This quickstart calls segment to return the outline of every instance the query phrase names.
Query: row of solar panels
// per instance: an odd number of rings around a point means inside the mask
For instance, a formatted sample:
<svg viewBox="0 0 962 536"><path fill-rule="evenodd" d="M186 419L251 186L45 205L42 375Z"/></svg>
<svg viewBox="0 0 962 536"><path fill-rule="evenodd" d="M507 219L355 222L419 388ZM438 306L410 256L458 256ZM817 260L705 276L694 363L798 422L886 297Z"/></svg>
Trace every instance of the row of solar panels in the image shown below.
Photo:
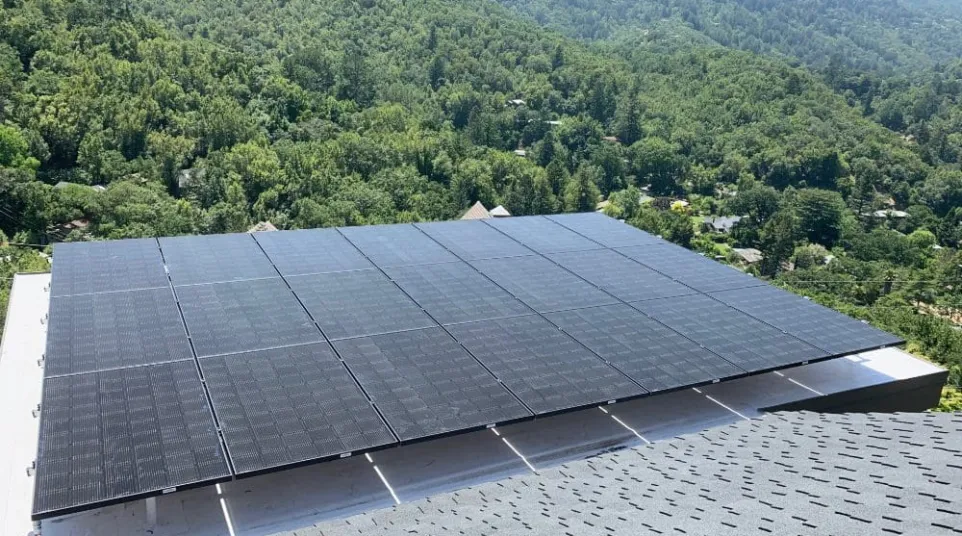
<svg viewBox="0 0 962 536"><path fill-rule="evenodd" d="M55 249L35 514L42 516L148 493L431 437L757 372L901 342L894 337L601 215L579 215L370 227L60 245ZM216 427L220 427L227 455L221 450Z"/></svg>

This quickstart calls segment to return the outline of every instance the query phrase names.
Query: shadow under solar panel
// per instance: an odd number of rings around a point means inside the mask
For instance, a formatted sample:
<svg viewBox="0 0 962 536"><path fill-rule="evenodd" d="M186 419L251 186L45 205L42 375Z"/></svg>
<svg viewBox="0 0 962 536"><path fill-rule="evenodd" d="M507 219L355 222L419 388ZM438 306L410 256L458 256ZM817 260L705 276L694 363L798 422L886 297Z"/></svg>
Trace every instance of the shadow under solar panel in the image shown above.
<svg viewBox="0 0 962 536"><path fill-rule="evenodd" d="M304 462L321 460L396 443L395 438L326 342L199 359L236 474L250 473Z"/></svg>
<svg viewBox="0 0 962 536"><path fill-rule="evenodd" d="M532 416L521 403L440 327L336 341L332 343L400 440L416 440L508 422Z"/></svg>
<svg viewBox="0 0 962 536"><path fill-rule="evenodd" d="M158 243L155 239L132 239L115 241L60 243L54 245L50 294L54 296L166 287L169 285Z"/></svg>
<svg viewBox="0 0 962 536"><path fill-rule="evenodd" d="M312 229L258 233L253 235L280 273L285 276L374 268L373 264L369 261L341 234L336 229Z"/></svg>

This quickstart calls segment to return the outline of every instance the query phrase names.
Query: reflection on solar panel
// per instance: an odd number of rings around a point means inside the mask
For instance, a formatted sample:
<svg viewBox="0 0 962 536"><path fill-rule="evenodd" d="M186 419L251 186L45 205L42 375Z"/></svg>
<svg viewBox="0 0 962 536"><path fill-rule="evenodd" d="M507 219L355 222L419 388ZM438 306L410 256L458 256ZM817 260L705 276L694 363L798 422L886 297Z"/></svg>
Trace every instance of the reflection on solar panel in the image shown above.
<svg viewBox="0 0 962 536"><path fill-rule="evenodd" d="M637 396L646 393L643 389L540 316L534 315L524 317L476 322L453 325L448 328L456 339L490 370L536 414L541 414Z"/></svg>
<svg viewBox="0 0 962 536"><path fill-rule="evenodd" d="M379 225L375 226L343 228L339 230L363 253L373 262L380 267L430 264L455 261L456 257L412 225Z"/></svg>
<svg viewBox="0 0 962 536"><path fill-rule="evenodd" d="M253 235L280 273L284 276L373 268L372 264L348 241L336 229L309 229L304 230L259 233Z"/></svg>
<svg viewBox="0 0 962 536"><path fill-rule="evenodd" d="M233 281L271 277L276 277L277 273L266 256L249 234L233 234L229 235L195 236L160 238L160 244L174 286L181 285Z"/></svg>
<svg viewBox="0 0 962 536"><path fill-rule="evenodd" d="M52 265L51 296L56 296L126 290L167 287L168 282L157 241L153 239L136 239L119 241L70 243L59 243L54 246L54 257L58 261Z"/></svg>
<svg viewBox="0 0 962 536"><path fill-rule="evenodd" d="M159 289L67 296L51 298L45 369L46 376L98 371L106 369L192 359L188 338L171 291L169 287Z"/></svg>
<svg viewBox="0 0 962 536"><path fill-rule="evenodd" d="M836 312L798 296L771 286L760 287L713 293L715 298L723 302L834 355L841 355L899 344L905 341L845 315Z"/></svg>
<svg viewBox="0 0 962 536"><path fill-rule="evenodd" d="M696 291L648 268L611 250L606 249L553 254L547 256L563 267L604 290L608 293L624 301L634 301L691 294Z"/></svg>
<svg viewBox="0 0 962 536"><path fill-rule="evenodd" d="M336 349L371 397L395 433L402 441L418 439L460 430L468 430L530 416L523 406L441 328L423 329L334 342Z"/></svg>
<svg viewBox="0 0 962 536"><path fill-rule="evenodd" d="M709 297L704 295L693 295L632 303L634 307L748 372L757 372L828 357L826 353L787 334Z"/></svg>
<svg viewBox="0 0 962 536"><path fill-rule="evenodd" d="M386 273L409 295L435 319L442 324L529 314L532 310L493 283L468 264L459 262L425 266L411 266L386 269Z"/></svg>
<svg viewBox="0 0 962 536"><path fill-rule="evenodd" d="M414 224L421 230L463 260L473 260L508 257L534 254L534 252L504 234L480 221L475 220L463 221L424 223Z"/></svg>
<svg viewBox="0 0 962 536"><path fill-rule="evenodd" d="M501 287L538 312L546 312L616 303L616 299L587 282L541 256L528 256L511 258L474 261L470 263Z"/></svg>
<svg viewBox="0 0 962 536"><path fill-rule="evenodd" d="M291 287L329 340L340 339L434 326L435 322L413 301L377 269L301 276L287 278Z"/></svg>
<svg viewBox="0 0 962 536"><path fill-rule="evenodd" d="M45 379L44 386L33 515L62 513L107 501L134 497L184 485L193 485L226 477L230 474L221 448L213 418L193 361L118 369Z"/></svg>
<svg viewBox="0 0 962 536"><path fill-rule="evenodd" d="M394 437L326 342L201 359L200 361L234 467L238 474L278 467L304 461L335 457L344 454L394 443Z"/></svg>
<svg viewBox="0 0 962 536"><path fill-rule="evenodd" d="M201 357L320 341L322 336L289 289L280 278L178 287L177 294L196 354Z"/></svg>
<svg viewBox="0 0 962 536"><path fill-rule="evenodd" d="M617 251L626 256L701 292L709 292L766 285L762 281L738 270L713 261L680 247L666 244L654 246L641 246L617 248Z"/></svg>
<svg viewBox="0 0 962 536"><path fill-rule="evenodd" d="M547 216L547 218L591 240L607 247L614 247L657 244L665 244L664 240L600 213L588 213L566 214Z"/></svg>
<svg viewBox="0 0 962 536"><path fill-rule="evenodd" d="M546 218L538 216L531 217L501 218L480 221L502 232L531 249L542 254L570 251L600 249L602 246Z"/></svg>

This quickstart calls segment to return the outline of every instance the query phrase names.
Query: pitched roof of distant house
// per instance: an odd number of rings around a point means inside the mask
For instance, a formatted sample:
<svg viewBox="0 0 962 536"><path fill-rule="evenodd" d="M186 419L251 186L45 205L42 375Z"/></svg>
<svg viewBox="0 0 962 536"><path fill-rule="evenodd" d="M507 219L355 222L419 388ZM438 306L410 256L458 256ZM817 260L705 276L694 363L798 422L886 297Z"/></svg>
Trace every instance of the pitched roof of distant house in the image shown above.
<svg viewBox="0 0 962 536"><path fill-rule="evenodd" d="M499 205L490 211L491 216L496 217L509 217L511 216L510 212L501 205Z"/></svg>
<svg viewBox="0 0 962 536"><path fill-rule="evenodd" d="M714 231L719 232L728 233L733 229L734 225L741 221L742 217L740 216L706 216L703 220L706 224L710 226Z"/></svg>
<svg viewBox="0 0 962 536"><path fill-rule="evenodd" d="M491 215L484 205L479 201L478 201L473 205L459 218L463 220L484 219L492 217Z"/></svg>
<svg viewBox="0 0 962 536"><path fill-rule="evenodd" d="M279 230L269 221L263 221L256 224L250 228L248 232L269 232Z"/></svg>

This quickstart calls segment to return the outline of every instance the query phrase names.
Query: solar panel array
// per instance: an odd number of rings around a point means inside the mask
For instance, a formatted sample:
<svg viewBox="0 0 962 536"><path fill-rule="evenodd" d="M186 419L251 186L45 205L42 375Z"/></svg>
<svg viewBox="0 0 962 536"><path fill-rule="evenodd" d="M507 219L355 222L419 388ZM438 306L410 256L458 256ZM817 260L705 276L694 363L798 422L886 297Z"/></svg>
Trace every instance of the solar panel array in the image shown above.
<svg viewBox="0 0 962 536"><path fill-rule="evenodd" d="M34 514L40 518L300 464L336 458L399 444L682 388L899 343L899 339L597 213L554 216L72 244L55 246Z"/></svg>

